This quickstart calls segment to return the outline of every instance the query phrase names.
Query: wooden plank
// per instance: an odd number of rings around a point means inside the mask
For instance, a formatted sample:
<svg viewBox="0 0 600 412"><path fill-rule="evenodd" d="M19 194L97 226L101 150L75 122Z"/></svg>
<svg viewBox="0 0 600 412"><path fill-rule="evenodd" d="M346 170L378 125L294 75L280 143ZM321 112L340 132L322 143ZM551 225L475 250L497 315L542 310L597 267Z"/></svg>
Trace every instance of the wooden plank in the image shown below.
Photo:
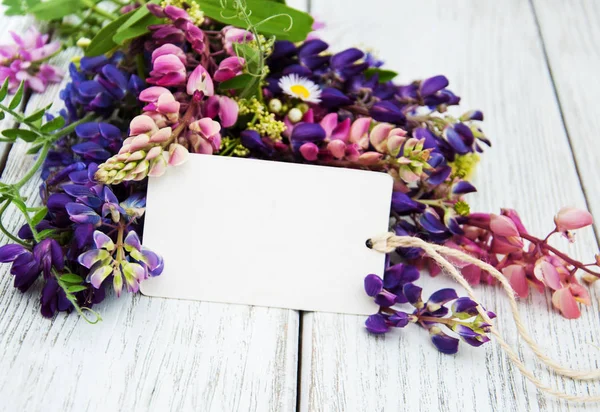
<svg viewBox="0 0 600 412"><path fill-rule="evenodd" d="M600 38L600 4L592 0L587 0L572 2L563 2L558 0L542 1L535 0L533 4L544 42L548 60L561 106L565 124L589 206L595 216L600 216L600 169L597 164L600 153L597 136L600 129L600 120L596 113L596 97L600 91L600 86L596 80L600 67L600 49L598 45ZM598 236L600 236L599 226L596 226Z"/></svg>
<svg viewBox="0 0 600 412"><path fill-rule="evenodd" d="M121 410L125 411L144 410L259 411L293 411L296 406L298 325L299 317L297 311L243 306L160 299L127 294L118 299L110 293L106 300L96 307L105 320L96 326L88 325L76 315L59 314L54 320L48 320L39 315L39 283L24 295L13 288L8 265L1 265L0 273L0 409L4 411L42 410L89 411ZM10 154L3 180L9 182L17 180L31 164L33 157L25 155L27 145L17 142ZM45 94L33 96L27 108L31 111L52 101L61 107L57 94L62 85L53 85ZM39 180L34 178L24 189L33 205L39 203L38 190ZM13 230L25 223L13 209L7 213L5 223ZM73 53L63 53L55 63L66 68ZM0 237L0 245L8 241Z"/></svg>
<svg viewBox="0 0 600 412"><path fill-rule="evenodd" d="M561 205L586 206L567 140L531 8L527 0L461 0L452 2L399 0L395 1L373 0L367 5L359 0L312 0L312 12L327 19L324 37L337 50L356 45L372 46L391 68L401 72L400 81L405 82L442 73L449 77L452 90L463 97L462 110L480 108L487 116L483 126L495 145L483 157L475 183L480 192L468 197L475 211L499 211L500 206L517 208L530 231L541 234L552 229L552 217ZM533 411L598 410L598 405L573 405L542 395L511 366L494 342L478 349L462 344L456 356L440 355L430 343L426 332L415 327L391 333L384 337L369 336L364 329L364 317L313 313L304 315L303 321L300 404L300 411L367 411L400 410L423 411L489 410L498 411L529 410ZM597 286L592 289L593 307L584 309L581 320L564 320L551 308L549 296L536 295L519 304L524 320L534 336L547 353L567 366L582 369L599 368L600 353L590 345L599 343L597 314L599 293ZM477 287L482 303L499 314L498 326L510 344L517 345L518 341L506 298L499 288ZM600 384L565 380L540 369L537 374L543 381L561 390L581 394L600 394ZM570 247L559 240L559 245L577 257L589 260L598 249L591 228L578 233L578 242ZM422 283L426 292L455 285L446 278L431 279L424 273ZM531 369L539 366L530 349L522 348L518 351Z"/></svg>

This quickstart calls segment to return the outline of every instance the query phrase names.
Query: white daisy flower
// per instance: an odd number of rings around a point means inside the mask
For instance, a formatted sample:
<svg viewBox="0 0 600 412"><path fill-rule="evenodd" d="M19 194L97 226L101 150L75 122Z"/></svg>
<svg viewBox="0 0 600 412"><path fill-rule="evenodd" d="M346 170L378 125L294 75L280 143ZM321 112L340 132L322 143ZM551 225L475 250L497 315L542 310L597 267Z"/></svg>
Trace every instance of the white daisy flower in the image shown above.
<svg viewBox="0 0 600 412"><path fill-rule="evenodd" d="M291 75L284 76L280 79L278 85L283 91L283 92L292 97L297 98L310 103L319 103L320 101L321 91L315 83L303 77L301 77L296 74L289 74Z"/></svg>

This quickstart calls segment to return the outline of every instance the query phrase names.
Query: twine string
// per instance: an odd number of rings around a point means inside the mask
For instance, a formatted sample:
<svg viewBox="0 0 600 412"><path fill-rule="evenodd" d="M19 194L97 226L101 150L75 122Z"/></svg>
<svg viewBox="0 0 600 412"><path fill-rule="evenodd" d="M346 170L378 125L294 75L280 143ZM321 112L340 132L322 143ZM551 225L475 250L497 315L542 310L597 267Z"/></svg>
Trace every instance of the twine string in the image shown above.
<svg viewBox="0 0 600 412"><path fill-rule="evenodd" d="M596 379L600 377L600 370L579 371L564 367L546 355L529 334L521 319L515 297L515 292L504 275L491 265L461 251L444 246L428 243L419 238L408 236L397 236L393 233L387 233L367 240L367 246L382 253L390 253L398 247L416 247L420 248L465 289L470 298L476 302L479 302L472 288L455 266L442 255L448 256L474 265L486 271L500 282L508 296L514 320L520 335L530 347L539 359L557 374L574 379L585 380ZM581 402L600 402L600 396L586 396L572 395L555 389L541 382L522 362L519 357L497 329L485 310L478 304L477 309L484 321L492 326L490 331L494 336L513 364L519 369L521 373L541 391L568 401Z"/></svg>

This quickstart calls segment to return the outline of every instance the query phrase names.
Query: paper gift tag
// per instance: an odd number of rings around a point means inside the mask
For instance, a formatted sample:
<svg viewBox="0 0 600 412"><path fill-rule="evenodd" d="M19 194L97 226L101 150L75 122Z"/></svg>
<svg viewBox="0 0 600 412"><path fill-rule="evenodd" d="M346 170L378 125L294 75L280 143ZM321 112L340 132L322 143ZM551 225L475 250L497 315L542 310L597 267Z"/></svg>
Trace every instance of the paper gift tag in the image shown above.
<svg viewBox="0 0 600 412"><path fill-rule="evenodd" d="M392 189L392 177L383 173L329 167L191 154L189 160L181 166L169 168L164 176L149 179L143 243L166 259L164 273L141 283L141 293L152 296L277 307L302 310L357 314L373 314L378 308L363 290L363 278L370 273L382 274L384 267L384 255L367 248L364 242L370 237L387 231Z"/></svg>

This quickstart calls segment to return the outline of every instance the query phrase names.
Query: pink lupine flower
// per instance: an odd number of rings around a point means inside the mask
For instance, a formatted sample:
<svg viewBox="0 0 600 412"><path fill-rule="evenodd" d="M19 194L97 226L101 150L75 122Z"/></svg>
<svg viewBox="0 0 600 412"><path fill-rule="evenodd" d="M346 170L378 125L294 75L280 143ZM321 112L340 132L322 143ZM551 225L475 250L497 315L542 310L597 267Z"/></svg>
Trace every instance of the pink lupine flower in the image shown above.
<svg viewBox="0 0 600 412"><path fill-rule="evenodd" d="M567 207L560 209L554 219L556 226L558 232L566 232L566 231L579 229L593 224L593 217L589 212L579 209Z"/></svg>
<svg viewBox="0 0 600 412"><path fill-rule="evenodd" d="M220 149L221 141L221 134L220 136L221 125L217 122L208 117L206 117L191 123L190 122L188 139L195 153L208 154L212 154L216 152Z"/></svg>
<svg viewBox="0 0 600 412"><path fill-rule="evenodd" d="M236 56L232 56L223 60L219 65L213 77L215 81L222 82L229 80L241 74L243 70L245 63L245 59L241 57Z"/></svg>
<svg viewBox="0 0 600 412"><path fill-rule="evenodd" d="M202 92L206 96L210 96L214 95L214 85L210 75L206 69L202 65L198 65L189 76L186 90L189 95L193 95L197 91Z"/></svg>
<svg viewBox="0 0 600 412"><path fill-rule="evenodd" d="M215 95L208 98L204 107L206 116L214 119L218 114L220 121L221 127L231 127L237 122L239 107L236 101L226 96L221 96Z"/></svg>
<svg viewBox="0 0 600 412"><path fill-rule="evenodd" d="M223 38L223 42L224 48L229 55L235 55L235 51L233 48L233 43L241 43L248 42L254 40L254 35L249 31L231 26L225 26L221 31Z"/></svg>
<svg viewBox="0 0 600 412"><path fill-rule="evenodd" d="M60 42L54 42L48 43L48 34L41 35L35 27L31 27L23 35L19 35L13 32L10 33L15 43L11 45L6 45L0 46L0 82L4 82L8 77L9 81L9 89L13 92L17 89L21 81L24 81L26 86L37 92L43 92L46 88L48 84L58 82L62 79L62 75L57 67L43 62L61 49Z"/></svg>
<svg viewBox="0 0 600 412"><path fill-rule="evenodd" d="M388 123L379 123L370 131L369 139L374 148L381 153L387 153L396 154L396 155L402 144L406 139L405 137L407 133L406 131Z"/></svg>
<svg viewBox="0 0 600 412"><path fill-rule="evenodd" d="M525 269L520 265L514 264L506 267L502 269L502 272L506 277L509 281L511 286L515 291L517 295L522 298L527 298L529 291L529 286L527 280Z"/></svg>
<svg viewBox="0 0 600 412"><path fill-rule="evenodd" d="M174 54L163 54L156 57L153 62L153 70L150 72L150 76L147 80L148 83L160 86L180 86L184 84L186 79L186 69L184 64L178 56Z"/></svg>

